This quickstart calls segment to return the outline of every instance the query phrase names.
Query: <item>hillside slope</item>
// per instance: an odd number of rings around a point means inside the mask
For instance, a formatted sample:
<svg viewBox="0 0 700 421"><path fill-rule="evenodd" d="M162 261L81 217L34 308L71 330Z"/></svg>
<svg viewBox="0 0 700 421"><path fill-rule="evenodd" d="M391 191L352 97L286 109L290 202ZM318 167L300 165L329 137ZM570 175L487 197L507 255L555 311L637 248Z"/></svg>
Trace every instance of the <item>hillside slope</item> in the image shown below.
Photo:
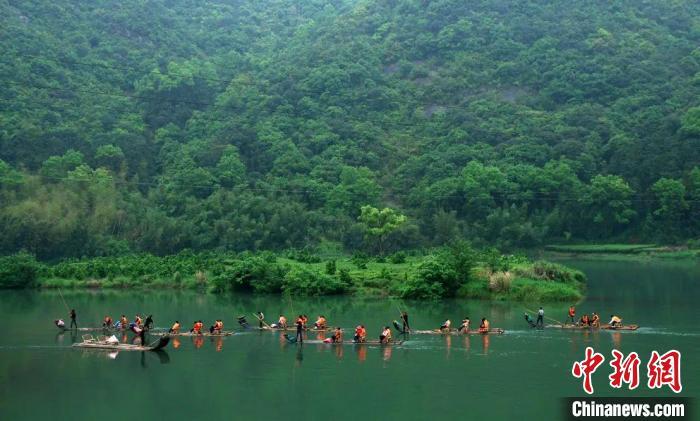
<svg viewBox="0 0 700 421"><path fill-rule="evenodd" d="M26 249L43 258L110 254L141 250L165 255L185 248L242 250L300 247L326 240L342 242L348 249L376 250L357 219L362 205L397 207L409 220L386 239L390 249L436 245L460 237L508 248L531 246L558 239L651 239L670 243L700 235L700 5L693 1L656 2L472 1L309 1L275 0L253 1L0 1L1 28L0 93L0 253Z"/></svg>

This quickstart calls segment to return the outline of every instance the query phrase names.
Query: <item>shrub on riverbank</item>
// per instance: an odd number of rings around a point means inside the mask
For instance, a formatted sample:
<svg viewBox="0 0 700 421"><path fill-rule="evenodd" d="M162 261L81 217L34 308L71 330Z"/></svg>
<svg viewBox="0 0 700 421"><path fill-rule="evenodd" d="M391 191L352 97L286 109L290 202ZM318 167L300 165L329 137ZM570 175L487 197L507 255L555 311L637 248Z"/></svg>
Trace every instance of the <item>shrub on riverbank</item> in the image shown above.
<svg viewBox="0 0 700 421"><path fill-rule="evenodd" d="M36 280L41 264L37 262L34 256L27 253L21 252L16 254L8 256L0 257L0 288L10 289L13 288L28 288L33 286Z"/></svg>
<svg viewBox="0 0 700 421"><path fill-rule="evenodd" d="M503 256L493 250L479 251L464 242L438 249L424 256L403 256L399 259L378 260L365 256L344 257L335 255L331 258L303 262L269 253L185 252L170 256L137 255L63 261L52 265L42 265L30 260L37 267L34 278L38 287L49 288L173 288L206 290L215 293L277 293L286 292L296 295L317 295L350 294L362 296L398 296L411 299L436 299L454 297L493 299L526 299L567 300L581 296L586 278L582 273L557 264L542 261L532 262L521 256ZM10 256L5 258L8 262L16 260L18 267L27 262L24 256ZM14 283L12 287L31 286L34 281Z"/></svg>

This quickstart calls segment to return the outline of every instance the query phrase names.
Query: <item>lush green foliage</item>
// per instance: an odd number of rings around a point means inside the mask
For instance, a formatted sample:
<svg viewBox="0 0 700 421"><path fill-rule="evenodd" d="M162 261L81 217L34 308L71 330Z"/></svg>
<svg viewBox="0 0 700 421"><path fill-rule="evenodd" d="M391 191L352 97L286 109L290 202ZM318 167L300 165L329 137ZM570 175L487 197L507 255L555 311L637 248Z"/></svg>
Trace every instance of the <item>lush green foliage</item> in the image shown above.
<svg viewBox="0 0 700 421"><path fill-rule="evenodd" d="M458 238L509 249L573 240L623 240L669 242L700 236L700 3L691 0L590 2L519 0L335 0L331 1L265 0L151 0L1 1L0 121L0 254L26 249L42 260L70 257L127 255L136 251L170 256L184 249L230 251L299 249L326 241L340 242L348 251L387 254L403 249L439 246ZM391 210L407 220L387 223L362 217L362 206ZM256 289L236 273L222 283ZM442 274L438 284L452 291L450 274ZM277 275L264 290L281 288Z"/></svg>
<svg viewBox="0 0 700 421"><path fill-rule="evenodd" d="M216 293L252 292L257 293L286 293L294 295L328 295L348 293L357 295L390 296L419 299L433 299L458 296L480 298L515 299L565 299L555 295L566 291L566 297L571 298L571 293L580 298L585 282L584 274L559 265L541 261L532 262L521 256L503 256L491 249L482 251L474 249L468 243L457 242L422 256L402 257L401 262L388 262L381 258L364 258L359 268L354 257L335 256L331 259L314 262L297 261L268 252L256 253L195 253L187 251L175 255L160 257L145 254L128 256L73 259L51 264L40 264L30 255L23 253L0 258L0 287L30 287L35 285L46 288L184 288L206 290ZM499 263L493 264L497 254Z"/></svg>
<svg viewBox="0 0 700 421"><path fill-rule="evenodd" d="M33 256L23 252L8 256L0 257L0 289L5 288L25 288L34 286L38 273L40 269L40 265Z"/></svg>

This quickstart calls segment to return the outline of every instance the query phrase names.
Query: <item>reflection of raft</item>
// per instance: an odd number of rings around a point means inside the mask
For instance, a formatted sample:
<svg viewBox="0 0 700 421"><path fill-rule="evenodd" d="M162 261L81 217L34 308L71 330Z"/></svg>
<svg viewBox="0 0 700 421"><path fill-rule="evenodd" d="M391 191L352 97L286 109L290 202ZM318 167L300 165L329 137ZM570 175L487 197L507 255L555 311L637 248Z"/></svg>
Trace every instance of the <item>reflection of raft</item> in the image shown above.
<svg viewBox="0 0 700 421"><path fill-rule="evenodd" d="M186 337L184 336L196 337L216 337L231 336L236 332L230 331L223 331L219 333L202 332L202 333L185 332L175 333L155 333L152 335L161 336L179 336Z"/></svg>
<svg viewBox="0 0 700 421"><path fill-rule="evenodd" d="M163 336L158 340L149 345L138 345L108 342L107 339L103 337L96 339L91 336L93 335L83 335L83 342L73 344L73 347L92 349L96 349L120 351L156 351L166 347L170 340L170 336Z"/></svg>
<svg viewBox="0 0 700 421"><path fill-rule="evenodd" d="M576 330L606 330L619 331L617 330L634 331L640 327L637 325L624 325L616 327L606 324L598 326L600 327L588 326L571 325L567 324L563 325L559 324L553 324L551 325L547 325L544 327L549 328L565 329Z"/></svg>
<svg viewBox="0 0 700 421"><path fill-rule="evenodd" d="M444 331L439 329L425 330L413 330L409 332L412 334L420 334L443 335L474 335L497 334L502 334L505 332L504 329L498 328L492 328L487 331L471 330L467 332L460 332L456 329L452 329L449 331Z"/></svg>

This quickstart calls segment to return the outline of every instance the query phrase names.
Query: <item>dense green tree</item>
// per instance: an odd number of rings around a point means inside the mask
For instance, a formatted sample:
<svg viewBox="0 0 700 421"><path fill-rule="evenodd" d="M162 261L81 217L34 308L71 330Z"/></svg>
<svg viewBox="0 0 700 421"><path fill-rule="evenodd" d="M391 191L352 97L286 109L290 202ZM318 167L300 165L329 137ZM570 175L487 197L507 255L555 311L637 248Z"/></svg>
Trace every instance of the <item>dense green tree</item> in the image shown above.
<svg viewBox="0 0 700 421"><path fill-rule="evenodd" d="M598 238L605 238L613 236L629 225L636 213L632 208L632 200L633 190L620 176L608 176L598 175L592 179L585 196L584 201L586 208L584 216L592 225L591 229Z"/></svg>
<svg viewBox="0 0 700 421"><path fill-rule="evenodd" d="M380 256L384 256L386 238L393 232L406 222L406 216L390 208L379 209L368 205L361 207L361 211L358 220L365 225L368 239L376 240L378 252Z"/></svg>
<svg viewBox="0 0 700 421"><path fill-rule="evenodd" d="M651 188L656 200L654 208L652 212L655 229L662 238L674 240L680 235L681 231L680 223L688 209L688 204L685 197L686 192L685 187L681 181L665 178L661 178Z"/></svg>

